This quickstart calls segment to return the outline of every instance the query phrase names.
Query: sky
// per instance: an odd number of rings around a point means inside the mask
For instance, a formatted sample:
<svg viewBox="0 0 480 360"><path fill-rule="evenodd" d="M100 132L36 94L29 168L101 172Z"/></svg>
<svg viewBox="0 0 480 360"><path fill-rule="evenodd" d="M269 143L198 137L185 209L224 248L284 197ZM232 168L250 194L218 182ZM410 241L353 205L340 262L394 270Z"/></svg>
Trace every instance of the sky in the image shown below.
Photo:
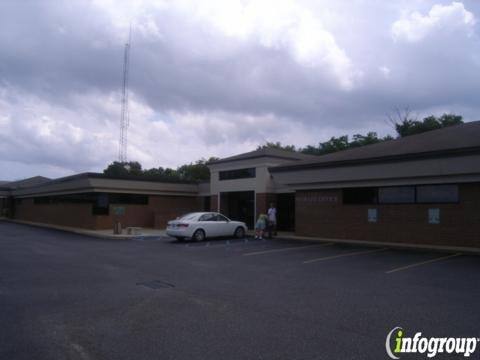
<svg viewBox="0 0 480 360"><path fill-rule="evenodd" d="M138 161L145 167L175 167L203 158L228 156L252 150L268 141L299 146L315 145L331 137L376 131L381 136L395 133L390 121L395 109L408 109L418 118L446 113L460 114L467 121L480 120L480 2L473 0L458 1L422 0L352 0L346 1L314 0L212 0L132 1L102 0L82 1L2 0L0 7L0 180L13 180L38 175L54 178L89 171L101 171L118 156L124 47L131 27L129 98L128 160Z"/></svg>

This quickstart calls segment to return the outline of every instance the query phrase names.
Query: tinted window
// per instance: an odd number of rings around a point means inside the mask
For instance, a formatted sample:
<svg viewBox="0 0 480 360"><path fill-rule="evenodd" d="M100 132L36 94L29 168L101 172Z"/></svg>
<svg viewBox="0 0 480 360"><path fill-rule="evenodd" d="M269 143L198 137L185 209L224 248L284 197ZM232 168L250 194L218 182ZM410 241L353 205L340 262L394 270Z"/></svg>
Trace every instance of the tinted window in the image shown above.
<svg viewBox="0 0 480 360"><path fill-rule="evenodd" d="M377 203L377 188L353 188L351 189L343 189L343 204L373 204Z"/></svg>
<svg viewBox="0 0 480 360"><path fill-rule="evenodd" d="M196 220L199 215L198 213L186 213L188 214L183 215L178 218L180 220Z"/></svg>
<svg viewBox="0 0 480 360"><path fill-rule="evenodd" d="M245 169L241 169L224 171L220 171L219 174L219 180L230 180L234 179L251 178L255 178L256 176L256 169L254 168L247 168Z"/></svg>
<svg viewBox="0 0 480 360"><path fill-rule="evenodd" d="M459 193L457 185L428 185L424 186L417 186L417 203L455 203L459 201Z"/></svg>
<svg viewBox="0 0 480 360"><path fill-rule="evenodd" d="M409 186L407 187L391 187L379 188L378 196L379 202L384 204L407 203L415 203L415 186Z"/></svg>
<svg viewBox="0 0 480 360"><path fill-rule="evenodd" d="M205 214L200 217L199 221L215 221L216 217L215 218L215 214Z"/></svg>
<svg viewBox="0 0 480 360"><path fill-rule="evenodd" d="M225 222L229 220L224 216L220 214L217 214L215 218L216 218L216 221L225 221Z"/></svg>

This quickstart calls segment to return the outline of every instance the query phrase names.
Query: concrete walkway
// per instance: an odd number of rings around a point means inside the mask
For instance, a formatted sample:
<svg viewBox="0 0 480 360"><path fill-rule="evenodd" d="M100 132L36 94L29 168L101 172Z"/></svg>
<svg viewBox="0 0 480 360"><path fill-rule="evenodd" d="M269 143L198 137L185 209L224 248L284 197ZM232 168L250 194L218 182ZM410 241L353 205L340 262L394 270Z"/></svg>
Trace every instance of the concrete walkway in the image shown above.
<svg viewBox="0 0 480 360"><path fill-rule="evenodd" d="M106 239L126 239L149 238L154 238L167 237L164 229L141 228L137 234L127 234L126 229L123 229L122 234L114 234L113 229L109 230L94 230L71 227L60 226L51 224L41 223L26 221L19 220L3 219L3 220L21 224L35 226L69 232L88 236Z"/></svg>

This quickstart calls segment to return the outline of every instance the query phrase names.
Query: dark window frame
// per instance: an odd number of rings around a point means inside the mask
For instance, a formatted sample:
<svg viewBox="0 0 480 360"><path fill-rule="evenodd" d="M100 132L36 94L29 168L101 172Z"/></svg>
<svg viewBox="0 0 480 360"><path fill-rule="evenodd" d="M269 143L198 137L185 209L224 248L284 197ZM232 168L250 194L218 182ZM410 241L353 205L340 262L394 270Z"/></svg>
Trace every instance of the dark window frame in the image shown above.
<svg viewBox="0 0 480 360"><path fill-rule="evenodd" d="M381 205L401 205L416 204L416 193L417 193L415 185L403 185L401 186L392 186L378 187L377 190L378 198L377 196L378 204ZM394 189L396 188L412 188L413 192L413 197L412 201L400 202L401 201L394 202L396 201L390 202L385 202L381 200L381 189Z"/></svg>
<svg viewBox="0 0 480 360"><path fill-rule="evenodd" d="M256 168L254 167L252 168L246 168L230 170L219 171L219 181L231 180L242 179L252 178L256 178Z"/></svg>
<svg viewBox="0 0 480 360"><path fill-rule="evenodd" d="M460 189L459 184L429 184L397 186L373 187L369 187L347 188L342 189L342 204L345 205L413 205L423 205L460 204ZM445 186L455 186L457 191L455 200L448 201L444 200L438 201L419 201L418 196L418 188L423 187L438 187ZM414 187L414 202L380 202L380 189L385 188L398 188L401 187ZM375 193L375 196L373 197L373 201L345 201L346 197L346 193L358 191L358 192L363 191L371 191Z"/></svg>

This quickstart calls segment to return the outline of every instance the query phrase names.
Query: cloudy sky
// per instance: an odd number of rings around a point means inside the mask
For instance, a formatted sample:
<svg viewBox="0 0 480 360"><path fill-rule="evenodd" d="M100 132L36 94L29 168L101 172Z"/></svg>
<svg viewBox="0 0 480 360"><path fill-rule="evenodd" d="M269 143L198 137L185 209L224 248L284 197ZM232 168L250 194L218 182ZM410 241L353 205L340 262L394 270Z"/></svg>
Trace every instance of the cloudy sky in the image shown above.
<svg viewBox="0 0 480 360"><path fill-rule="evenodd" d="M0 181L36 175L56 177L87 171L100 171L117 158L124 45L132 25L130 76L130 124L128 142L128 158L142 163L144 167L172 167L210 156L222 157L251 150L268 140L302 146L326 140L330 137L374 130L383 135L394 132L386 117L395 108L409 107L418 117L449 112L460 114L468 121L480 119L480 1L403 0L293 1L286 0L118 1L114 0L80 1L2 0L0 6Z"/></svg>

